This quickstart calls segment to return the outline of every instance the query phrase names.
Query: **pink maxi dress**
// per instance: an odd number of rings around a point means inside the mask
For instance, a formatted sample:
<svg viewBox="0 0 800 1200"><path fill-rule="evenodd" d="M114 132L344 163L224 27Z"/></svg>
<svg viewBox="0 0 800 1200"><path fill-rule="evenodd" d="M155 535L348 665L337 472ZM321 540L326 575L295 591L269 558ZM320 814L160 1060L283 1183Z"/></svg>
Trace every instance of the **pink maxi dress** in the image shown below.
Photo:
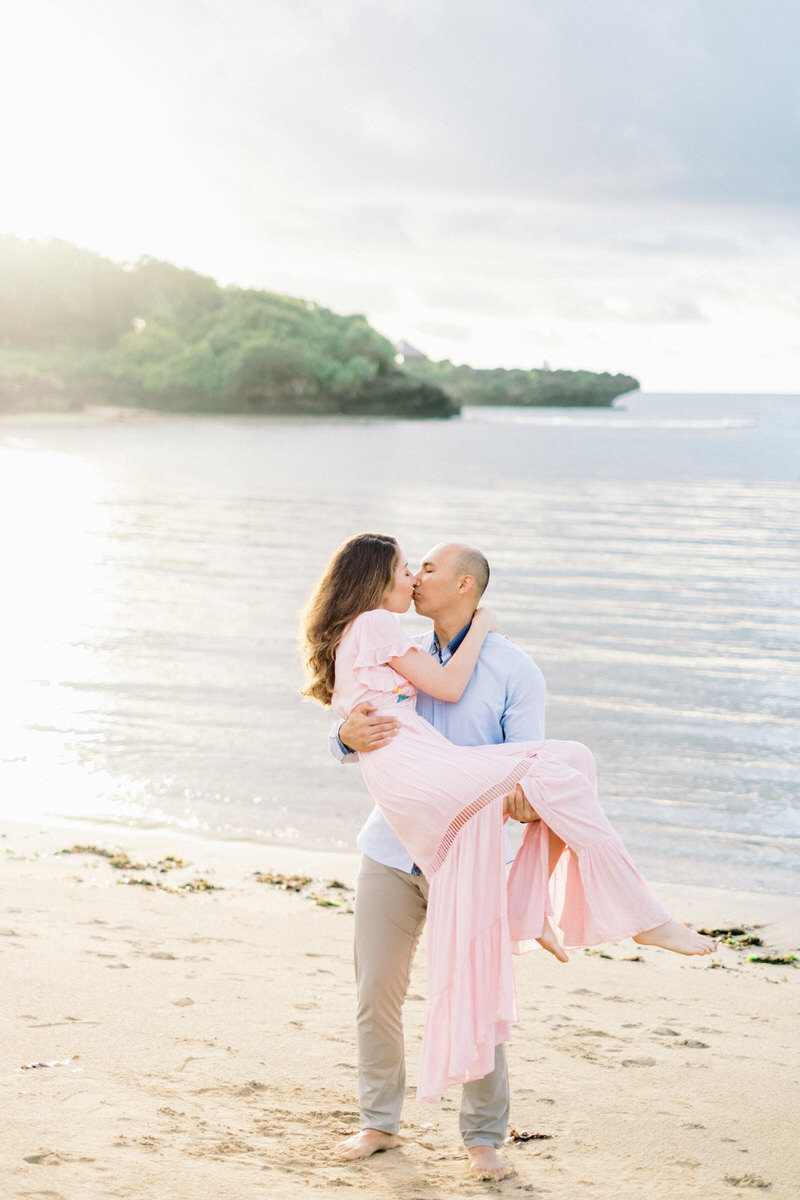
<svg viewBox="0 0 800 1200"><path fill-rule="evenodd" d="M359 756L365 783L384 816L429 882L427 949L429 1004L420 1058L417 1096L422 1101L439 1101L447 1087L485 1076L494 1069L496 1044L508 1041L517 1010L512 955L533 948L548 915L567 949L619 940L662 924L669 917L637 871L598 803L593 755L580 743L551 740L470 747L455 746L416 713L414 688L387 663L414 648L394 614L380 608L361 614L348 626L338 647L332 708L344 718L363 701L398 718L401 732L385 747ZM509 875L505 863L503 799L517 782L543 821L529 824ZM568 847L550 881L548 826Z"/></svg>

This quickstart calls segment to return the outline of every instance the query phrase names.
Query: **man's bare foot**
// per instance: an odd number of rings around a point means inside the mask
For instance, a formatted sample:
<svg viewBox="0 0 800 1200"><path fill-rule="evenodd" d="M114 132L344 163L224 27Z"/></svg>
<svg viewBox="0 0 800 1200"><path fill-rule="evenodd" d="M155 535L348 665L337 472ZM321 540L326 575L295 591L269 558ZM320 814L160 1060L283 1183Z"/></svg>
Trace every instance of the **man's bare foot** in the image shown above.
<svg viewBox="0 0 800 1200"><path fill-rule="evenodd" d="M377 1152L397 1147L400 1143L399 1136L375 1129L367 1128L341 1142L335 1149L335 1153L343 1159L352 1160L368 1157Z"/></svg>
<svg viewBox="0 0 800 1200"><path fill-rule="evenodd" d="M515 1174L514 1169L504 1162L495 1148L487 1145L480 1145L468 1148L470 1173L480 1180L501 1180Z"/></svg>
<svg viewBox="0 0 800 1200"><path fill-rule="evenodd" d="M549 919L545 918L542 935L536 939L541 946L552 954L561 962L569 962L567 953L561 945L550 923Z"/></svg>
<svg viewBox="0 0 800 1200"><path fill-rule="evenodd" d="M686 955L706 955L716 952L718 948L716 940L711 937L697 933L672 918L662 925L635 935L633 940L640 944L658 946L674 952Z"/></svg>

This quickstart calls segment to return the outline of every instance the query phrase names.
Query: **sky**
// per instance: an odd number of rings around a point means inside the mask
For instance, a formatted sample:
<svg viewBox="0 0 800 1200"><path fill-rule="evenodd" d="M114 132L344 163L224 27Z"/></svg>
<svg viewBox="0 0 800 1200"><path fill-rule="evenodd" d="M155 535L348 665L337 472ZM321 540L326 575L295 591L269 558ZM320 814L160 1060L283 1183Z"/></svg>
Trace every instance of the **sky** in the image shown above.
<svg viewBox="0 0 800 1200"><path fill-rule="evenodd" d="M217 0L24 0L5 9L0 47L0 231L26 238L59 237L119 261L158 257L229 283L313 300L340 313L363 312L382 334L411 342L431 358L491 366L585 369L633 374L647 391L800 392L800 5L794 0Z"/></svg>

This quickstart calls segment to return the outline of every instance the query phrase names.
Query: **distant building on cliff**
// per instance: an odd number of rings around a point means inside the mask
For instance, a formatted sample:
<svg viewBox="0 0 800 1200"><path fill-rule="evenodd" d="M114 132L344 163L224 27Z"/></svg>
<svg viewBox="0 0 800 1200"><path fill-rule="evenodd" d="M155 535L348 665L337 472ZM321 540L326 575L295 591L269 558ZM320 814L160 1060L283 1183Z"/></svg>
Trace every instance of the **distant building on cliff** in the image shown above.
<svg viewBox="0 0 800 1200"><path fill-rule="evenodd" d="M405 340L400 340L396 345L396 352L395 360L398 364L401 364L409 359L416 359L426 361L428 360L428 356Z"/></svg>

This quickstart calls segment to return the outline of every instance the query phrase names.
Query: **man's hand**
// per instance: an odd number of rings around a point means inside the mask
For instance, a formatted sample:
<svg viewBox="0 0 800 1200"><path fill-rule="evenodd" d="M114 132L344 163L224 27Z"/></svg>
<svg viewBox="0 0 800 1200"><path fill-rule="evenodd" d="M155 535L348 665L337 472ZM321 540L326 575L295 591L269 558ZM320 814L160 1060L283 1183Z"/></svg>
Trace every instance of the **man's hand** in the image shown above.
<svg viewBox="0 0 800 1200"><path fill-rule="evenodd" d="M505 797L503 811L506 816L522 823L530 823L540 820L539 816L531 806L519 784L517 784L515 790Z"/></svg>
<svg viewBox="0 0 800 1200"><path fill-rule="evenodd" d="M395 718L377 714L369 704L365 703L356 707L339 729L338 738L348 749L361 753L373 751L387 745L399 731L399 721Z"/></svg>

